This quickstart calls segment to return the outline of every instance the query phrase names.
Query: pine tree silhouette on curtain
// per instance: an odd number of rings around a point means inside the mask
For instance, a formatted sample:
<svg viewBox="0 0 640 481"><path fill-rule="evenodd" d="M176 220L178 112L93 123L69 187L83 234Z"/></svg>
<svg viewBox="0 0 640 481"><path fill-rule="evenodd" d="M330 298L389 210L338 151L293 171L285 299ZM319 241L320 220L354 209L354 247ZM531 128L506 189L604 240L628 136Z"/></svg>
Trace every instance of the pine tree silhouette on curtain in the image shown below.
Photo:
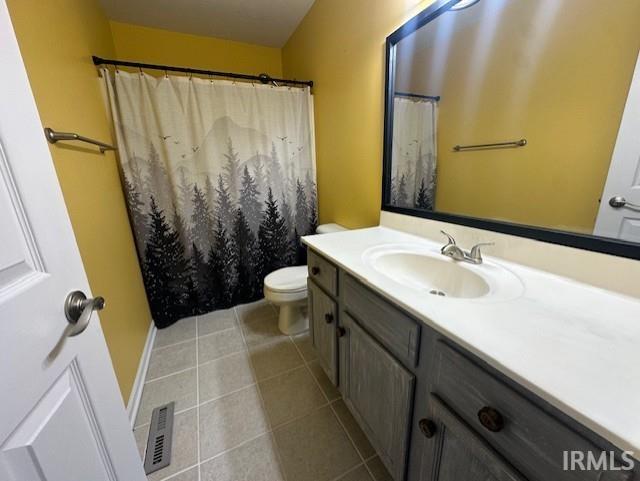
<svg viewBox="0 0 640 481"><path fill-rule="evenodd" d="M214 304L217 308L225 308L231 306L236 284L235 261L234 252L232 248L226 231L220 219L218 219L214 234L212 245L208 255L207 272L207 281L208 292L212 297Z"/></svg>
<svg viewBox="0 0 640 481"><path fill-rule="evenodd" d="M122 72L116 77L103 70L112 88L110 92L121 152L123 185L153 319L158 327L165 327L182 318L257 300L262 297L264 277L276 269L306 262L306 252L299 237L315 232L318 211L313 154L313 138L309 121L309 93L301 89L251 87L193 79L188 83L160 77L157 82L171 82L171 89L140 89L140 76ZM183 101L195 92L196 103ZM145 84L155 80L145 75Z"/></svg>
<svg viewBox="0 0 640 481"><path fill-rule="evenodd" d="M227 152L224 156L226 161L223 167L224 169L224 179L230 194L230 198L234 204L237 200L237 195L240 177L239 166L239 161L237 153L234 149L231 138L228 138L227 143Z"/></svg>
<svg viewBox="0 0 640 481"><path fill-rule="evenodd" d="M255 181L250 175L248 167L245 165L243 172L241 183L239 204L248 225L253 232L256 232L261 219L261 204L258 198L260 193L259 192Z"/></svg>
<svg viewBox="0 0 640 481"><path fill-rule="evenodd" d="M260 281L261 279L258 272L260 264L259 260L260 254L256 244L256 239L248 224L242 209L236 210L236 216L233 236L235 240L233 247L235 251L233 256L236 263L237 282L234 299L234 303L243 303L255 299L259 294L261 286Z"/></svg>
<svg viewBox="0 0 640 481"><path fill-rule="evenodd" d="M286 259L288 252L289 240L284 218L280 214L278 210L277 202L274 198L271 188L269 188L265 205L265 209L262 221L259 227L258 234L259 245L261 253L260 265L261 277L265 276L269 273L286 265Z"/></svg>
<svg viewBox="0 0 640 481"><path fill-rule="evenodd" d="M217 218L221 221L222 225L227 232L232 231L234 220L233 213L234 211L228 188L227 188L223 179L222 175L218 175L218 186L216 190L216 208Z"/></svg>
<svg viewBox="0 0 640 481"><path fill-rule="evenodd" d="M429 200L427 196L427 192L424 181L424 178L422 178L421 182L416 201L415 207L422 209L429 209Z"/></svg>
<svg viewBox="0 0 640 481"><path fill-rule="evenodd" d="M213 230L213 220L212 213L205 195L203 191L199 188L197 184L193 184L193 191L192 202L193 208L191 222L192 227L191 234L192 242L198 247L201 252L205 252L208 250Z"/></svg>
<svg viewBox="0 0 640 481"><path fill-rule="evenodd" d="M146 245L144 266L145 284L149 298L151 311L158 327L162 327L176 318L188 314L187 302L188 294L186 283L189 271L189 266L184 254L184 248L179 239L178 235L166 221L163 211L159 209L153 196L150 197L150 213L149 238Z"/></svg>

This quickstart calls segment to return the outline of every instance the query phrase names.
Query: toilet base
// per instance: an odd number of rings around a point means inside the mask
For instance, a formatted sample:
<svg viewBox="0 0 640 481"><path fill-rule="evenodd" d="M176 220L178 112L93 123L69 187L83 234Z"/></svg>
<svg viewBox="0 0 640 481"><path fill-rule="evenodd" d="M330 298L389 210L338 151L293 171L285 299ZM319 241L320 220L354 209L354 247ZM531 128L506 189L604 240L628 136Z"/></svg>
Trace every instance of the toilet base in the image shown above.
<svg viewBox="0 0 640 481"><path fill-rule="evenodd" d="M309 329L309 324L306 309L306 302L292 302L279 305L279 318L278 327L281 332L286 335L294 335Z"/></svg>

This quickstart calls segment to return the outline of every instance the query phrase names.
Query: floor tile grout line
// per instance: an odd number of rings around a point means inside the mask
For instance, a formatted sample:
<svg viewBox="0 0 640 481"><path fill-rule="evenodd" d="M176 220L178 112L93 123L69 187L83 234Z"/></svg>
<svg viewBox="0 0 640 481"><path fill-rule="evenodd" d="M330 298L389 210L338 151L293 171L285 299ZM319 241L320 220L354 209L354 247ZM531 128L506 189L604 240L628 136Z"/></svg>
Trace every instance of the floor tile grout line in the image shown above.
<svg viewBox="0 0 640 481"><path fill-rule="evenodd" d="M197 337L192 337L190 338L166 345L155 347L155 345L152 349L152 354L161 351L165 350L169 348L177 346L181 344L185 344L191 342L197 341ZM176 321L179 322L181 321Z"/></svg>
<svg viewBox="0 0 640 481"><path fill-rule="evenodd" d="M241 349L210 360L200 363L199 366L204 366L204 365L212 363L241 353L249 354L249 350L244 346L243 347L242 349ZM243 345L245 344L243 340Z"/></svg>
<svg viewBox="0 0 640 481"><path fill-rule="evenodd" d="M256 379L256 389L258 393L263 411L269 425L270 429L269 433L275 446L276 455L278 460L280 471L285 480L287 481L286 474L284 470L284 464L281 457L280 453L280 449L275 438L275 434L273 434L273 428L267 414L266 409L266 405L263 398L259 385L257 383L257 378L254 367L253 368L253 363L250 358L250 368L252 372L254 379ZM241 334L244 342L248 349L248 347L244 334L244 330L241 328ZM240 322L238 310L234 308L237 320Z"/></svg>
<svg viewBox="0 0 640 481"><path fill-rule="evenodd" d="M330 405L332 401L329 398L311 370L309 366L309 363L305 361L301 351L297 345L296 345L291 336L289 336L300 356L303 359L304 365L313 380L323 396Z"/></svg>
<svg viewBox="0 0 640 481"><path fill-rule="evenodd" d="M252 383L225 393L214 398L203 401L199 404L199 408L200 407L204 406L213 402L219 401L230 396L253 387L257 389L257 382Z"/></svg>
<svg viewBox="0 0 640 481"><path fill-rule="evenodd" d="M179 411L174 411L174 417L176 416L184 413L191 410L196 409L197 405L194 405L183 409ZM140 428L145 427L150 425L150 421L139 425L135 425L133 429L134 431Z"/></svg>
<svg viewBox="0 0 640 481"><path fill-rule="evenodd" d="M195 337L193 337L162 346L152 347L152 353L164 350L171 347L174 347L181 344L185 344L189 342L197 341L199 339L214 335L224 331L228 331L232 329L241 329L241 327L236 321L234 326L229 327L212 332L206 334L198 335L197 322L196 323L196 333Z"/></svg>
<svg viewBox="0 0 640 481"><path fill-rule="evenodd" d="M304 363L301 364L292 368L289 368L276 374L257 380L256 379L256 384L258 384L272 380L280 376L287 374L289 374L294 371L305 368Z"/></svg>
<svg viewBox="0 0 640 481"><path fill-rule="evenodd" d="M235 321L234 320L234 325L230 327L228 327L204 334L198 336L196 339L201 339L209 337L214 335L217 334L235 329L241 329L241 326Z"/></svg>
<svg viewBox="0 0 640 481"><path fill-rule="evenodd" d="M272 434L272 430L268 430L263 432L251 438L241 442L238 444L228 448L210 457L201 460L197 466L201 466L206 463L218 458L235 450L243 447L251 442L255 441L261 437Z"/></svg>
<svg viewBox="0 0 640 481"><path fill-rule="evenodd" d="M145 379L144 385L154 382L162 380L172 376L184 373L188 371L196 369L196 365L186 368L167 374L158 377L152 378L147 380ZM197 352L197 347L196 350Z"/></svg>
<svg viewBox="0 0 640 481"><path fill-rule="evenodd" d="M305 366L313 379L316 383L321 392L327 400L329 404L329 408L337 420L339 424L342 428L353 447L357 455L360 459L365 468L370 476L375 481L375 478L367 465L363 455L361 453L352 437L344 424L338 415L333 405L336 402L341 398L336 399L332 401L329 398L322 388L319 382L313 374L309 366L309 363L305 361ZM293 341L292 336L289 336L294 344L300 355L303 356L298 346Z"/></svg>
<svg viewBox="0 0 640 481"><path fill-rule="evenodd" d="M366 461L349 432L337 413L332 403L330 403L330 408L336 418L338 422L345 432L347 437L351 443L357 455L360 459L365 468L365 469L374 481L376 479L371 471L367 465Z"/></svg>
<svg viewBox="0 0 640 481"><path fill-rule="evenodd" d="M288 481L284 469L284 464L281 457L280 453L280 449L275 438L275 434L271 434L271 437L275 446L276 455L278 460L280 471L285 481ZM263 412L269 427L269 433L273 433L273 428L267 414L266 407L260 388L256 381L256 390L258 394ZM258 379L257 378L253 364L250 359L249 364L254 379ZM248 347L244 333L244 329L241 328L240 330L243 341L246 347ZM237 321L240 322L238 310L234 306L234 311Z"/></svg>
<svg viewBox="0 0 640 481"><path fill-rule="evenodd" d="M181 470L174 473L164 478L162 478L158 481L169 481L174 478L194 468L198 468L198 464L194 464Z"/></svg>
<svg viewBox="0 0 640 481"><path fill-rule="evenodd" d="M304 362L299 365L277 373L268 377L257 380L251 359L249 359L250 369L251 369L254 382L217 396L206 400L202 400L198 405L201 406L219 400L228 396L239 392L253 386L258 388L259 384L269 381L297 370L304 369ZM239 351L230 355L222 357L213 361L209 361L200 365L201 366L211 362L228 357L239 354L244 351Z"/></svg>
<svg viewBox="0 0 640 481"><path fill-rule="evenodd" d="M202 480L201 479L200 466L201 457L200 442L200 412L199 367L199 336L198 327L199 316L196 317L196 341L195 345L196 355L196 421L196 437L197 459L197 477L198 481Z"/></svg>
<svg viewBox="0 0 640 481"><path fill-rule="evenodd" d="M344 476L353 472L365 464L363 463L358 463L357 465L338 475L330 480L328 481L338 481L344 477Z"/></svg>

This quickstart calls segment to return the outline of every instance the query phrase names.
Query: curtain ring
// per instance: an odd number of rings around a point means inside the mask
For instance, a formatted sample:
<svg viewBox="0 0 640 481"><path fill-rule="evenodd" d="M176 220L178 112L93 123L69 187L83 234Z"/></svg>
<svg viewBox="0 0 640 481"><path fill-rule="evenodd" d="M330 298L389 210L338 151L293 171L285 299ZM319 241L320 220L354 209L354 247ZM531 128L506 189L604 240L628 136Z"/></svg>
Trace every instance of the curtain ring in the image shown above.
<svg viewBox="0 0 640 481"><path fill-rule="evenodd" d="M165 69L164 71L165 75L166 80L167 79L169 78L168 73L169 72Z"/></svg>
<svg viewBox="0 0 640 481"><path fill-rule="evenodd" d="M115 70L115 73L117 74L121 73L120 72L117 65L114 66Z"/></svg>
<svg viewBox="0 0 640 481"><path fill-rule="evenodd" d="M192 81L193 75L193 73L191 72L189 72L189 81Z"/></svg>
<svg viewBox="0 0 640 481"><path fill-rule="evenodd" d="M143 72L142 67L139 67L139 72L141 76L143 76Z"/></svg>

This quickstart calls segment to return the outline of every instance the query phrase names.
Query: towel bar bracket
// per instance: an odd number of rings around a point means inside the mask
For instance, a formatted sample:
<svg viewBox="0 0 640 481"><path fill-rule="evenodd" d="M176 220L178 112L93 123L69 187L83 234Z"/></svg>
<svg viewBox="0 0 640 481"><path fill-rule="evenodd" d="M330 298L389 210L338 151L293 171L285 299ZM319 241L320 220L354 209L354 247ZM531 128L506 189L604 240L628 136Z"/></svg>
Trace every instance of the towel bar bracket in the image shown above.
<svg viewBox="0 0 640 481"><path fill-rule="evenodd" d="M98 146L101 153L104 153L109 150L116 150L116 147L75 133L67 132L57 132L47 126L44 130L46 138L50 143L54 144L59 141L79 141Z"/></svg>

